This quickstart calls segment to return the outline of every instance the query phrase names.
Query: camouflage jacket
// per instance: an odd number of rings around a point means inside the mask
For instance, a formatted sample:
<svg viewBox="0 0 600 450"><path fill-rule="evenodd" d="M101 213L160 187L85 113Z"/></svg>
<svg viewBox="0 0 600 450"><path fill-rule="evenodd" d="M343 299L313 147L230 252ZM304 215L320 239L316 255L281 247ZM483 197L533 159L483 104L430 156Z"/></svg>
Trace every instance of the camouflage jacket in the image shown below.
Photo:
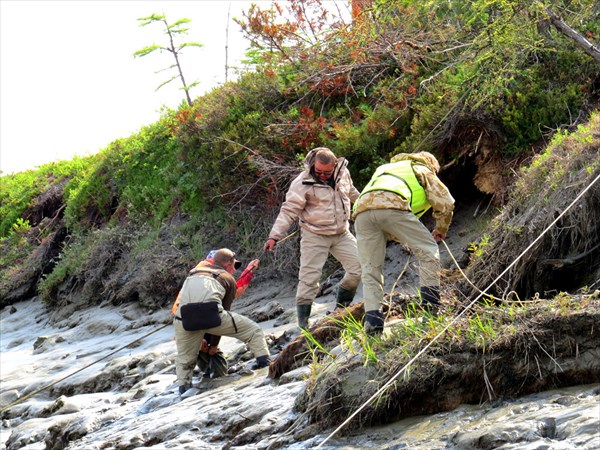
<svg viewBox="0 0 600 450"><path fill-rule="evenodd" d="M416 178L423 187L433 211L433 216L436 221L436 230L443 234L447 233L449 227L452 219L455 202L448 189L439 179L432 168L428 160L419 158L419 154L410 154L402 153L394 157L391 162L396 162L405 159L411 159L419 162L425 165L415 165L413 168ZM398 195L391 192L381 191L372 191L364 194L357 201L353 215L354 218L363 211L375 209L397 209L407 211L411 211L411 207L407 200Z"/></svg>

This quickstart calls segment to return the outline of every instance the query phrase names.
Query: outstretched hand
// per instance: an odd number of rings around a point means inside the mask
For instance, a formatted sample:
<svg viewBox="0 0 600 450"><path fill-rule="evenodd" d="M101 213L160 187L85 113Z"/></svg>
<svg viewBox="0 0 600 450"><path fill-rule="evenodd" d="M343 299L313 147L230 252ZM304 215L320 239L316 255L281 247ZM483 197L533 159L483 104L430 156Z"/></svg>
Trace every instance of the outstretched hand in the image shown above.
<svg viewBox="0 0 600 450"><path fill-rule="evenodd" d="M248 265L246 269L247 270L252 272L258 269L260 261L258 260L260 259L253 259Z"/></svg>
<svg viewBox="0 0 600 450"><path fill-rule="evenodd" d="M266 242L263 247L263 251L273 251L274 248L276 243L275 239L269 238Z"/></svg>

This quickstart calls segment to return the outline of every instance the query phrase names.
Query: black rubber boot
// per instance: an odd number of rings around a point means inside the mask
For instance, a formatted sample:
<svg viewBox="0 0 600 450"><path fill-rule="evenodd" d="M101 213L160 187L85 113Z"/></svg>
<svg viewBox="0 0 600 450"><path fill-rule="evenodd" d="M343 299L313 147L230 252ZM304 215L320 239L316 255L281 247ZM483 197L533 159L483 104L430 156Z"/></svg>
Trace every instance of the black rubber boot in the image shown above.
<svg viewBox="0 0 600 450"><path fill-rule="evenodd" d="M262 355L264 356L259 356L256 358L256 362L253 364L252 369L255 370L267 367L269 366L271 361L269 355Z"/></svg>
<svg viewBox="0 0 600 450"><path fill-rule="evenodd" d="M428 286L421 288L421 308L425 311L433 315L437 315L439 311L440 305L440 286Z"/></svg>
<svg viewBox="0 0 600 450"><path fill-rule="evenodd" d="M336 302L336 308L347 308L352 302L355 296L356 290L349 290L340 286L338 288Z"/></svg>
<svg viewBox="0 0 600 450"><path fill-rule="evenodd" d="M384 323L383 313L379 310L372 310L366 312L365 317L365 332L369 335L375 335L383 333Z"/></svg>
<svg viewBox="0 0 600 450"><path fill-rule="evenodd" d="M308 329L308 320L310 316L311 312L312 305L297 305L297 314L298 326L301 328Z"/></svg>

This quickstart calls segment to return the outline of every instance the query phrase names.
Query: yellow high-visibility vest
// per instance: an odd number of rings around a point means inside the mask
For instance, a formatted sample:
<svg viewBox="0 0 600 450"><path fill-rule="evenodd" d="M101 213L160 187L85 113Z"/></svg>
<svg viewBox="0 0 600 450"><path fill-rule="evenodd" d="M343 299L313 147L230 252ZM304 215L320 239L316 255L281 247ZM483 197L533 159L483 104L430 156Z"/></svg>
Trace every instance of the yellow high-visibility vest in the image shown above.
<svg viewBox="0 0 600 450"><path fill-rule="evenodd" d="M398 162L386 164L377 168L370 181L362 191L359 197L366 193L378 190L391 192L400 196L409 202L412 211L417 217L421 217L431 206L428 201L425 191L417 179L412 167L416 164L422 164L418 162L409 160L403 160ZM357 201L354 206L356 209Z"/></svg>

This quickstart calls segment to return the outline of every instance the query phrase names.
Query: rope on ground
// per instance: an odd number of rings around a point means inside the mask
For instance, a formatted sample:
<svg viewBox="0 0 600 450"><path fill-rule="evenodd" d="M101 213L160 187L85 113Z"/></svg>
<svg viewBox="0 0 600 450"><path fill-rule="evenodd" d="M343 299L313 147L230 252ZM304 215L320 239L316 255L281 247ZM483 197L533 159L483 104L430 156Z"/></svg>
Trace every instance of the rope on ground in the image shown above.
<svg viewBox="0 0 600 450"><path fill-rule="evenodd" d="M368 399L340 425L315 448L318 450L344 427L367 406L387 389L402 374L422 355L461 317L498 281L543 237L582 197L600 178L599 174L584 190L580 192L574 200L555 218L553 222L549 224L535 240L527 246L503 272L499 275L473 300L425 346L412 358L374 394Z"/></svg>
<svg viewBox="0 0 600 450"><path fill-rule="evenodd" d="M4 407L0 408L0 413L14 406L51 387L78 373L103 360L126 348L163 329L170 325L170 322L125 345L95 361L56 381L45 386L27 395L20 398L16 401ZM277 242L278 244L294 236L300 230L296 230ZM264 250L261 255L265 253Z"/></svg>
<svg viewBox="0 0 600 450"><path fill-rule="evenodd" d="M461 274L470 285L478 292L482 295L486 294L478 288L467 276L463 271L446 243L443 239L442 242L455 265L458 269ZM489 296L492 297L493 299L493 296Z"/></svg>
<svg viewBox="0 0 600 450"><path fill-rule="evenodd" d="M41 392L59 383L101 361L130 346L155 333L165 328L171 324L170 322L162 326L119 348L106 355L99 359L67 375L62 378L39 389L27 395L20 398L16 401L0 409L0 413Z"/></svg>

